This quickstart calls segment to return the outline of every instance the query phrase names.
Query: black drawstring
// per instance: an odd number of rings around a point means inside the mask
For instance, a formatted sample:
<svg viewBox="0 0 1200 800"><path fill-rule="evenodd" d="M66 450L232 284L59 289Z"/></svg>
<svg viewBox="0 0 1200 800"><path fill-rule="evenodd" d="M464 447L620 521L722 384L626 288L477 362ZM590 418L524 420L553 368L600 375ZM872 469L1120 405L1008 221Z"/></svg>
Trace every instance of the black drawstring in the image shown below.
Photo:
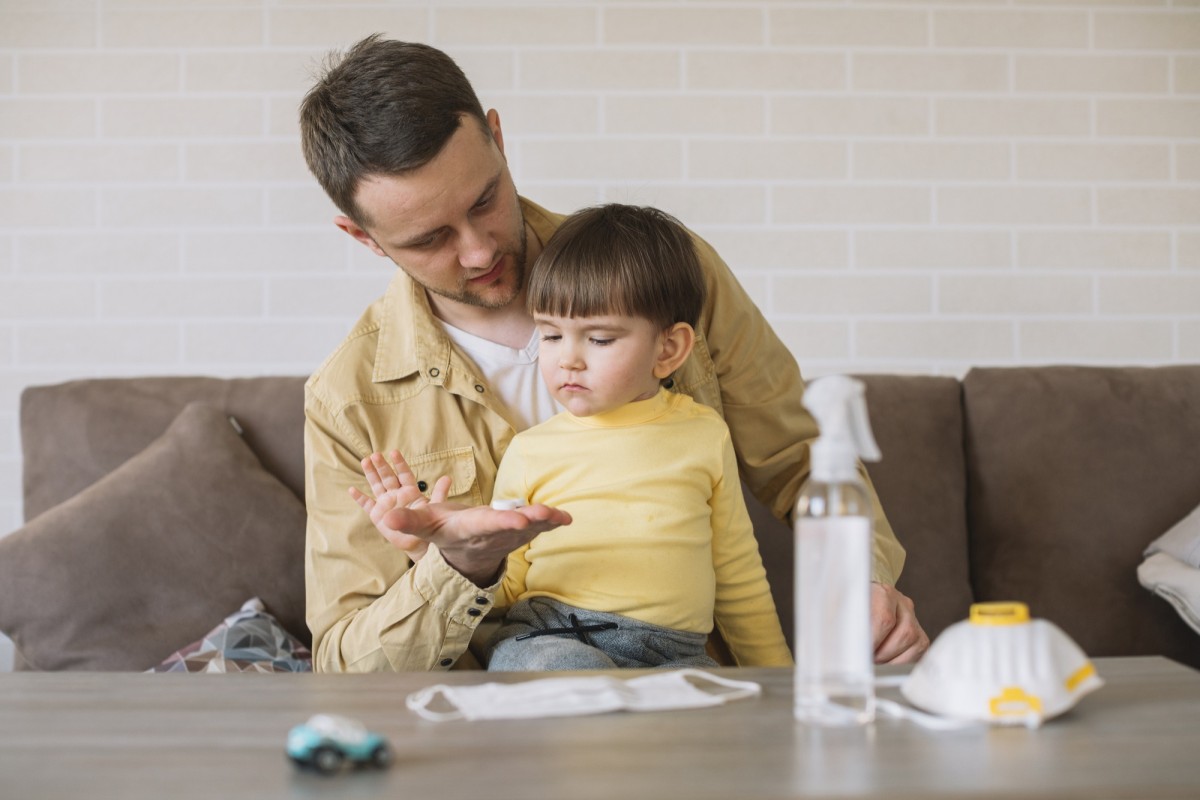
<svg viewBox="0 0 1200 800"><path fill-rule="evenodd" d="M566 627L550 628L534 631L516 636L517 641L543 636L552 635L574 634L582 643L590 644L585 635L587 633L618 629L618 624L614 622L607 622L587 624L581 624L575 613L570 613L569 618L572 626Z"/></svg>

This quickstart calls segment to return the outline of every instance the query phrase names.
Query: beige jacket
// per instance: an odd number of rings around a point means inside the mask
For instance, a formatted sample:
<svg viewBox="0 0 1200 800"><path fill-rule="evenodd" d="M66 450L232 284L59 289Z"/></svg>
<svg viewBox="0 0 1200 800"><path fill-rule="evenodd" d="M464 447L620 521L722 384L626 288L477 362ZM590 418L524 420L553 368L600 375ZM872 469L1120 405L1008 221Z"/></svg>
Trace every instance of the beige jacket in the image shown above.
<svg viewBox="0 0 1200 800"><path fill-rule="evenodd" d="M370 306L343 342L306 383L305 476L308 517L306 562L307 620L313 635L314 668L321 671L423 670L476 665L464 655L474 632L494 603L497 586L480 589L449 567L434 546L416 565L384 540L347 492L349 486L366 487L359 461L371 452L400 449L418 478L431 486L442 475L452 476L451 500L475 504L490 502L499 461L516 431L505 407L493 394L471 360L454 347L433 316L424 291L399 268L383 297ZM804 386L798 366L716 252L698 237L695 244L707 279L708 297L692 355L676 375L674 388L720 412L732 432L741 478L764 504L782 519L790 514L809 469L808 445L818 430L800 402ZM892 585L903 567L904 552L881 513L876 523L874 579ZM564 218L521 198L525 219L543 244Z"/></svg>

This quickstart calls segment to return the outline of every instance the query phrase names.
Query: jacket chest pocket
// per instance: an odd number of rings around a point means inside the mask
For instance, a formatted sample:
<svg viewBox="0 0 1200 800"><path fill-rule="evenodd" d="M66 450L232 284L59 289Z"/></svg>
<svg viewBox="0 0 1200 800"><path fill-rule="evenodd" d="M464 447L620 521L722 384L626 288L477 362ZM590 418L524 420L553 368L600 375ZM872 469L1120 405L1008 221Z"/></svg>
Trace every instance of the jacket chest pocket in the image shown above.
<svg viewBox="0 0 1200 800"><path fill-rule="evenodd" d="M451 480L448 501L466 504L473 506L482 505L482 495L477 480L474 447L467 446L459 448L439 451L412 458L406 459L419 483L419 488L428 496L436 483L442 476L449 476Z"/></svg>

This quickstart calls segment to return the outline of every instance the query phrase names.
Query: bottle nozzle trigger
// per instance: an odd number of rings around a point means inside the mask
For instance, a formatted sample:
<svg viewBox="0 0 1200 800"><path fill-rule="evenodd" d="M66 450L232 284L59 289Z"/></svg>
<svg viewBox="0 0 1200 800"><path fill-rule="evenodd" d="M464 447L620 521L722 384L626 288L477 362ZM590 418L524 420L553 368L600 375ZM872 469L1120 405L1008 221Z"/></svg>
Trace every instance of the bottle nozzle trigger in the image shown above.
<svg viewBox="0 0 1200 800"><path fill-rule="evenodd" d="M865 387L861 381L841 375L832 375L815 380L806 389L803 402L819 424L820 440L840 449L852 449L857 456L865 461L878 461L882 457L871 430L865 399Z"/></svg>

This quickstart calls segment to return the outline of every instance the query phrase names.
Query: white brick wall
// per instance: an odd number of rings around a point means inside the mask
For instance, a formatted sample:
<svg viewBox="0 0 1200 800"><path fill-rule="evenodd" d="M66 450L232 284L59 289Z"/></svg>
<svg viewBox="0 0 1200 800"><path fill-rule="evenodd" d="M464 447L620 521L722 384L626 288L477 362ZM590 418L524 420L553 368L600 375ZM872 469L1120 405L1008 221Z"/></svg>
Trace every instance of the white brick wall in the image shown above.
<svg viewBox="0 0 1200 800"><path fill-rule="evenodd" d="M846 370L960 374L972 365L1060 362L1147 364L1200 361L1200 8L1189 0L956 0L813 0L488 1L333 0L0 0L0 533L20 525L17 399L26 385L96 375L307 373L388 278L389 268L331 226L332 207L306 173L298 148L295 108L324 52L374 31L439 44L460 60L488 105L500 109L518 187L558 211L606 200L656 203L677 214L718 246L810 374Z"/></svg>

